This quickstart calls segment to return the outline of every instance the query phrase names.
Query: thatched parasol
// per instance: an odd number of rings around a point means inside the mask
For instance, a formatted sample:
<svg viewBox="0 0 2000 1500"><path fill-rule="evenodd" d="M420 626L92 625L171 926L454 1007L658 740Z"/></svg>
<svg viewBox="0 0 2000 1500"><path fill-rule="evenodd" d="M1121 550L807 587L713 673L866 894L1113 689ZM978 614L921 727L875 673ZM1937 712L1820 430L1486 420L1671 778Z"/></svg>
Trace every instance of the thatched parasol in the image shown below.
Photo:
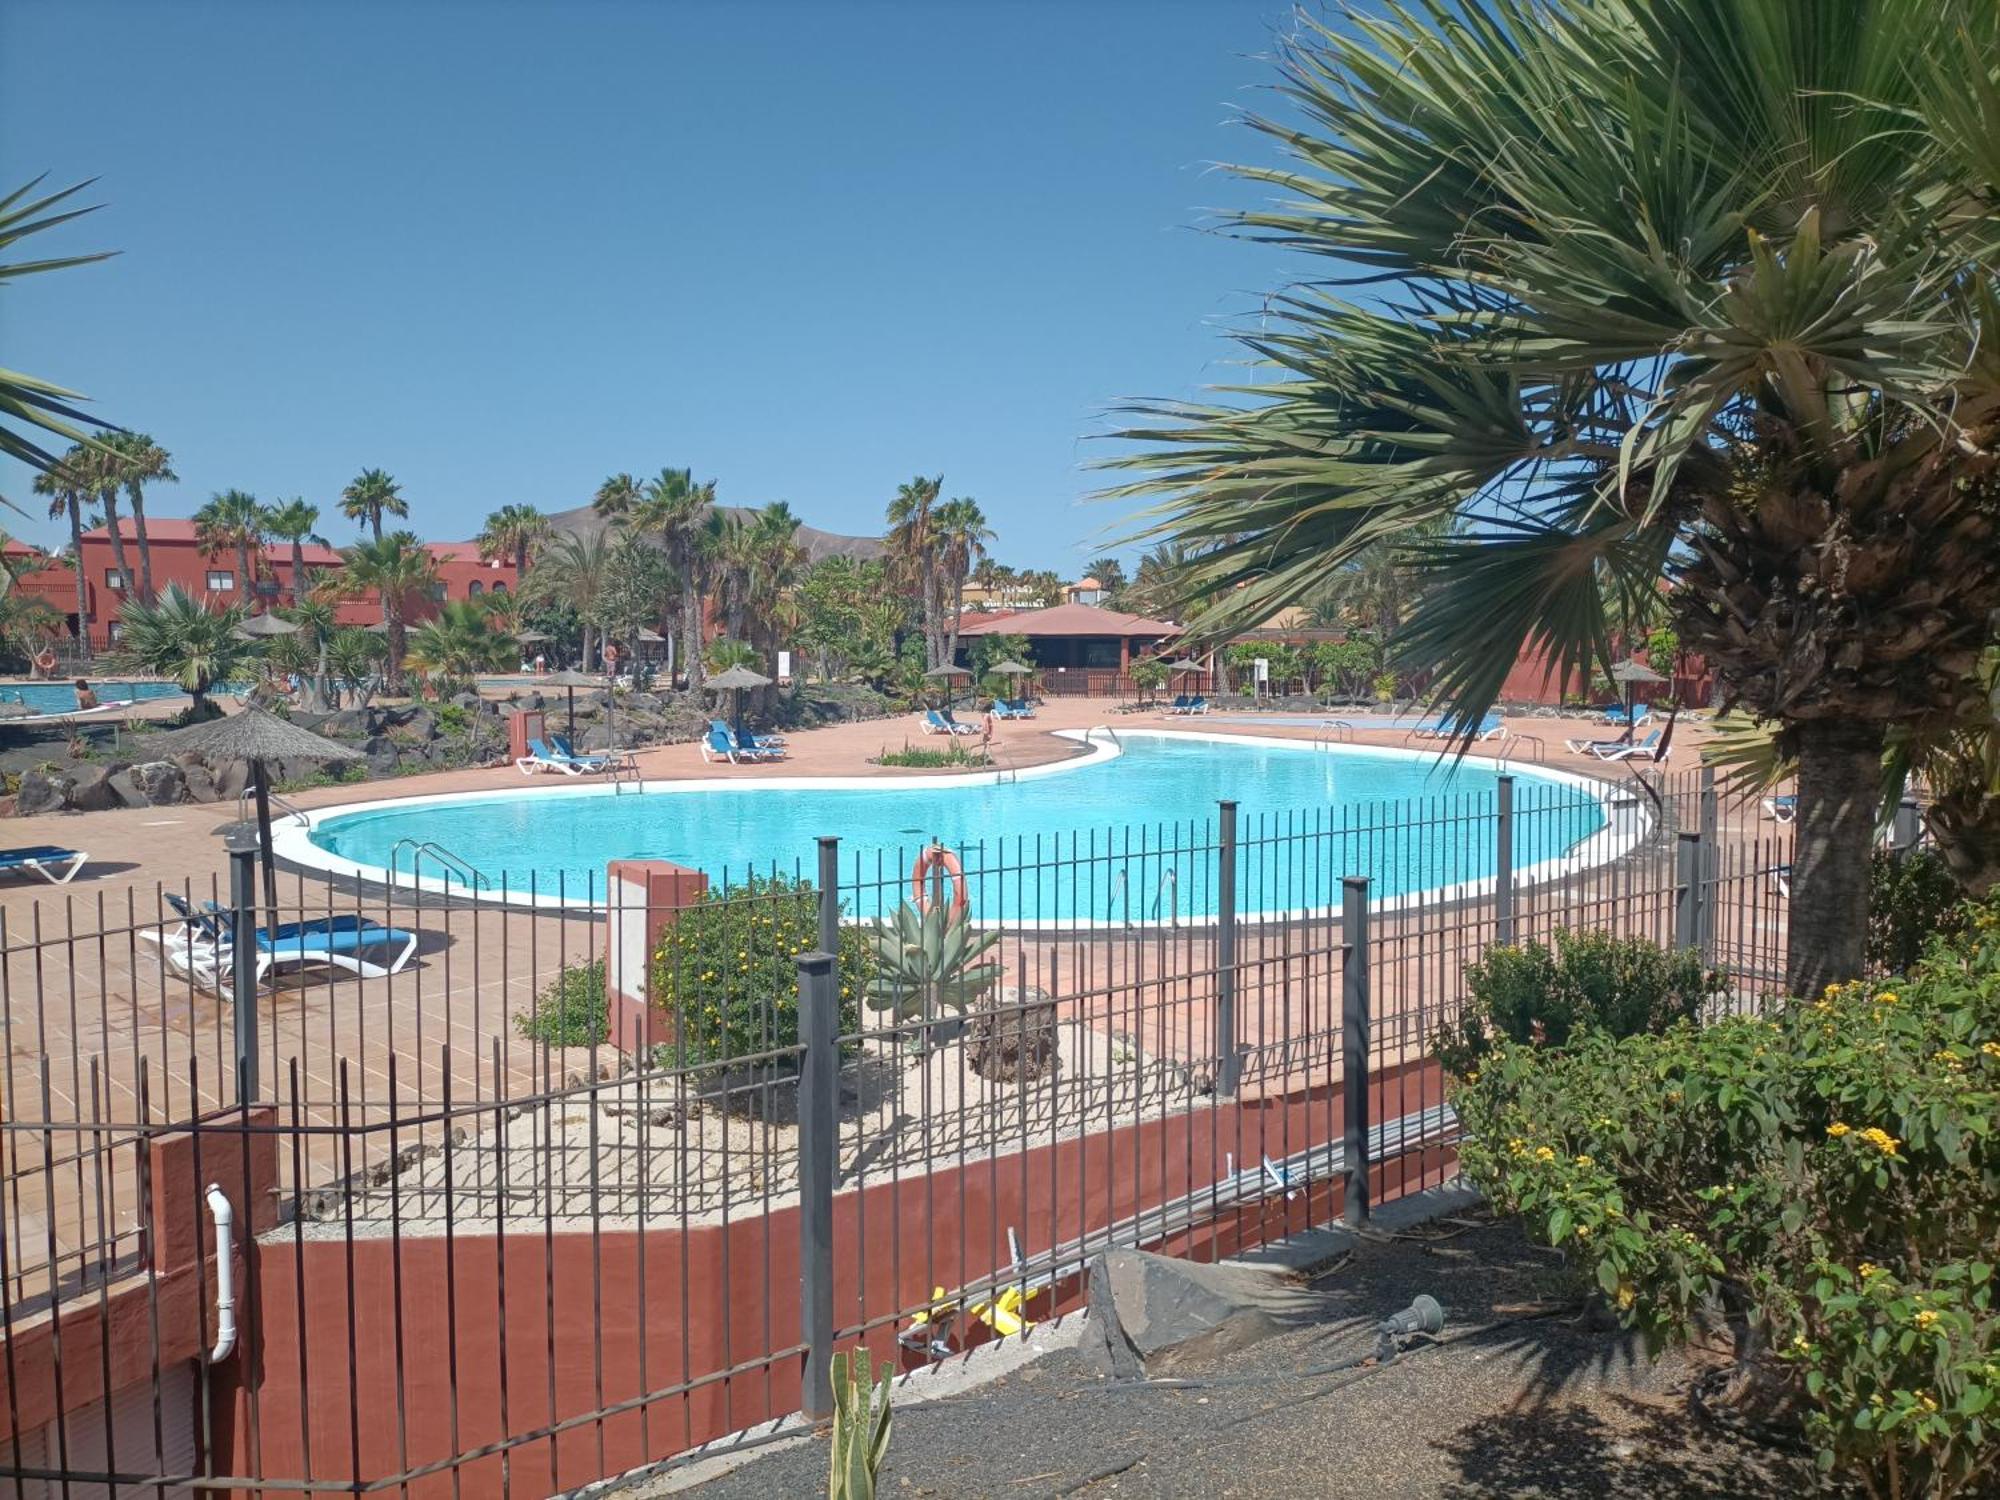
<svg viewBox="0 0 2000 1500"><path fill-rule="evenodd" d="M266 900L275 917L277 899L271 837L267 761L285 759L313 759L327 762L360 760L366 758L352 748L312 732L263 709L247 705L238 712L158 736L148 746L164 755L198 753L209 759L239 758L250 761Z"/></svg>
<svg viewBox="0 0 2000 1500"><path fill-rule="evenodd" d="M1623 687L1626 738L1630 738L1636 727L1633 722L1633 686L1640 683L1661 684L1667 682L1667 678L1636 658L1617 663L1610 671L1611 680Z"/></svg>
<svg viewBox="0 0 2000 1500"><path fill-rule="evenodd" d="M537 686L563 687L567 693L567 735L573 742L576 731L574 693L579 687L588 690L602 689L607 685L603 679L572 669L565 669L538 680Z"/></svg>
<svg viewBox="0 0 2000 1500"><path fill-rule="evenodd" d="M705 680L703 686L709 689L732 692L732 718L739 740L742 733L741 697L743 690L771 685L772 679L747 667L735 666Z"/></svg>
<svg viewBox="0 0 2000 1500"><path fill-rule="evenodd" d="M529 629L515 633L515 639L524 644L536 644L548 642L552 638L541 631Z"/></svg>
<svg viewBox="0 0 2000 1500"><path fill-rule="evenodd" d="M249 639L290 635L299 632L302 627L298 624L268 613L247 617L234 628L238 636Z"/></svg>

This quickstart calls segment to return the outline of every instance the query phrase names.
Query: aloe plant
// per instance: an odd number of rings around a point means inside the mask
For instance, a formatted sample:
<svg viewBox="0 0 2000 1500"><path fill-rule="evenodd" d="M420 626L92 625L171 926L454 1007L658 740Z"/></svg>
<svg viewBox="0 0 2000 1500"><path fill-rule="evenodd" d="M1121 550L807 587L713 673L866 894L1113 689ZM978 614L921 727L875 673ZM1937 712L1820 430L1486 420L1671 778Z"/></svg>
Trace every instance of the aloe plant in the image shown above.
<svg viewBox="0 0 2000 1500"><path fill-rule="evenodd" d="M871 1008L893 1012L898 1021L934 1016L941 1007L962 1011L1001 975L1001 965L981 959L999 942L997 933L975 933L969 921L941 900L925 910L905 902L867 934L875 968L866 995Z"/></svg>
<svg viewBox="0 0 2000 1500"><path fill-rule="evenodd" d="M891 1429L891 1365L883 1363L878 1384L871 1386L868 1381L866 1356L841 1350L832 1356L831 1379L834 1407L831 1441L829 1500L873 1500L880 1468L886 1455Z"/></svg>

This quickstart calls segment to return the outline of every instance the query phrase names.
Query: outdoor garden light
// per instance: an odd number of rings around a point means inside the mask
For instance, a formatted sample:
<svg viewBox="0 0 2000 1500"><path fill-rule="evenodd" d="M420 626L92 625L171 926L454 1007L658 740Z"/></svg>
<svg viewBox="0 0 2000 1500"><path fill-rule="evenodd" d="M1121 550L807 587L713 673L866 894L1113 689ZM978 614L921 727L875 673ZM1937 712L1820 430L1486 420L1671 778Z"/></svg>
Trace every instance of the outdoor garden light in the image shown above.
<svg viewBox="0 0 2000 1500"><path fill-rule="evenodd" d="M1403 1340L1419 1334L1434 1336L1441 1331L1444 1321L1444 1311L1440 1303L1428 1294L1418 1294L1409 1307L1392 1315L1380 1324L1376 1359L1385 1363L1395 1358Z"/></svg>

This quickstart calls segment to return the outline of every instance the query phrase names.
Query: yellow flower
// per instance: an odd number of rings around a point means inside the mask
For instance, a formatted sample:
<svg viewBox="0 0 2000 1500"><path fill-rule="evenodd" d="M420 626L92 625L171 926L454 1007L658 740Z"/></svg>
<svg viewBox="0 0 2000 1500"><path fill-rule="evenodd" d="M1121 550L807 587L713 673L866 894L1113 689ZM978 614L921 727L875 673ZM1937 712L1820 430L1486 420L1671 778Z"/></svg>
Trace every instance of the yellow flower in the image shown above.
<svg viewBox="0 0 2000 1500"><path fill-rule="evenodd" d="M1984 1055L2000 1060L2000 1042L1989 1041L1982 1044L1981 1051Z"/></svg>
<svg viewBox="0 0 2000 1500"><path fill-rule="evenodd" d="M1860 1132L1860 1138L1868 1142L1884 1155L1893 1155L1900 1145L1900 1141L1877 1127L1872 1127Z"/></svg>
<svg viewBox="0 0 2000 1500"><path fill-rule="evenodd" d="M1837 982L1830 982L1825 988L1824 992L1824 997L1829 998L1836 996L1840 991L1841 985Z"/></svg>
<svg viewBox="0 0 2000 1500"><path fill-rule="evenodd" d="M1476 1083L1479 1076L1479 1071L1475 1069L1468 1072L1466 1076L1467 1083Z"/></svg>
<svg viewBox="0 0 2000 1500"><path fill-rule="evenodd" d="M1590 1235L1591 1231L1591 1227L1587 1224L1581 1224L1574 1225L1574 1233L1579 1240L1587 1239Z"/></svg>
<svg viewBox="0 0 2000 1500"><path fill-rule="evenodd" d="M1621 1283L1616 1294L1616 1304L1621 1309L1629 1309L1635 1301L1635 1293L1633 1288L1628 1284Z"/></svg>
<svg viewBox="0 0 2000 1500"><path fill-rule="evenodd" d="M1871 1262L1863 1261L1857 1269L1859 1276L1864 1280L1877 1274L1882 1270L1879 1266Z"/></svg>
<svg viewBox="0 0 2000 1500"><path fill-rule="evenodd" d="M1520 1154L1524 1149L1524 1142L1519 1138L1514 1138L1509 1141L1508 1149L1511 1153Z"/></svg>
<svg viewBox="0 0 2000 1500"><path fill-rule="evenodd" d="M1809 1341L1802 1334L1795 1336L1791 1347L1797 1352L1802 1353L1808 1352L1812 1347Z"/></svg>
<svg viewBox="0 0 2000 1500"><path fill-rule="evenodd" d="M1545 1146L1537 1147L1534 1154L1537 1161L1551 1161L1555 1155L1551 1147Z"/></svg>
<svg viewBox="0 0 2000 1500"><path fill-rule="evenodd" d="M1892 1005L1898 1003L1899 997L1894 991L1888 991L1878 994L1875 998L1875 1003L1882 1005Z"/></svg>
<svg viewBox="0 0 2000 1500"><path fill-rule="evenodd" d="M1915 1313L1914 1321L1919 1330L1928 1331L1940 1320L1940 1314L1934 1310L1926 1309Z"/></svg>
<svg viewBox="0 0 2000 1500"><path fill-rule="evenodd" d="M1843 1122L1836 1121L1827 1127L1827 1135L1835 1139L1843 1137L1850 1133L1852 1127Z"/></svg>
<svg viewBox="0 0 2000 1500"><path fill-rule="evenodd" d="M1584 1167L1589 1167L1594 1165L1593 1158L1586 1154L1582 1154L1575 1157L1575 1164Z"/></svg>
<svg viewBox="0 0 2000 1500"><path fill-rule="evenodd" d="M1926 1412L1935 1412L1938 1408L1938 1403L1935 1397L1927 1392L1920 1392L1917 1397L1918 1403Z"/></svg>
<svg viewBox="0 0 2000 1500"><path fill-rule="evenodd" d="M1681 1091L1677 1090L1668 1091L1666 1098L1669 1103L1678 1103L1682 1101L1683 1096Z"/></svg>

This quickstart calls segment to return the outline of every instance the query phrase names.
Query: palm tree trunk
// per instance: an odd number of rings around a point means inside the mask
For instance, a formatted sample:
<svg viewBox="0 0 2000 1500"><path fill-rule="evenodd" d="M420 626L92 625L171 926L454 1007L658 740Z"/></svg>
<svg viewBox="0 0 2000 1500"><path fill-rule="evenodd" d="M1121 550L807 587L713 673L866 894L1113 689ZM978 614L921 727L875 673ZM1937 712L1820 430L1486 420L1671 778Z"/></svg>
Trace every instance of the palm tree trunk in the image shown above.
<svg viewBox="0 0 2000 1500"><path fill-rule="evenodd" d="M403 660L406 647L406 633L398 610L385 609L385 617L388 623L387 641L388 649L388 674L390 691L400 695L404 688Z"/></svg>
<svg viewBox="0 0 2000 1500"><path fill-rule="evenodd" d="M151 603L155 599L152 578L149 541L144 514L142 492L135 484L127 492L133 518L139 561L139 596L146 602Z"/></svg>
<svg viewBox="0 0 2000 1500"><path fill-rule="evenodd" d="M77 625L80 657L87 661L92 655L90 636L90 618L88 604L88 583L84 572L81 545L81 494L72 494L67 507L71 531L77 595Z"/></svg>
<svg viewBox="0 0 2000 1500"><path fill-rule="evenodd" d="M302 583L304 571L303 554L303 539L294 536L291 540L291 559L292 571L291 584L292 602L296 605L300 600L302 593Z"/></svg>
<svg viewBox="0 0 2000 1500"><path fill-rule="evenodd" d="M244 610L248 613L253 597L253 581L250 571L250 557L247 539L239 538L236 544L236 549L238 568L238 596Z"/></svg>
<svg viewBox="0 0 2000 1500"><path fill-rule="evenodd" d="M1811 720L1798 724L1798 800L1789 910L1787 985L1794 997L1817 997L1830 984L1859 978L1864 966L1869 913L1870 861L1880 790L1883 731L1879 725L1859 720Z"/></svg>
<svg viewBox="0 0 2000 1500"><path fill-rule="evenodd" d="M702 678L702 603L700 590L689 584L683 596L681 640L688 689L692 692L699 689Z"/></svg>
<svg viewBox="0 0 2000 1500"><path fill-rule="evenodd" d="M962 612L965 575L961 572L953 571L953 608L950 615L947 647L942 665L955 662L959 639L959 622Z"/></svg>
<svg viewBox="0 0 2000 1500"><path fill-rule="evenodd" d="M370 511L370 519L374 541L378 543L383 539L382 520L382 512L380 508L376 508Z"/></svg>
<svg viewBox="0 0 2000 1500"><path fill-rule="evenodd" d="M117 493L114 489L100 495L99 500L104 512L104 522L114 561L121 580L121 590L128 595L133 591L133 578L129 568L123 540L117 502Z"/></svg>

